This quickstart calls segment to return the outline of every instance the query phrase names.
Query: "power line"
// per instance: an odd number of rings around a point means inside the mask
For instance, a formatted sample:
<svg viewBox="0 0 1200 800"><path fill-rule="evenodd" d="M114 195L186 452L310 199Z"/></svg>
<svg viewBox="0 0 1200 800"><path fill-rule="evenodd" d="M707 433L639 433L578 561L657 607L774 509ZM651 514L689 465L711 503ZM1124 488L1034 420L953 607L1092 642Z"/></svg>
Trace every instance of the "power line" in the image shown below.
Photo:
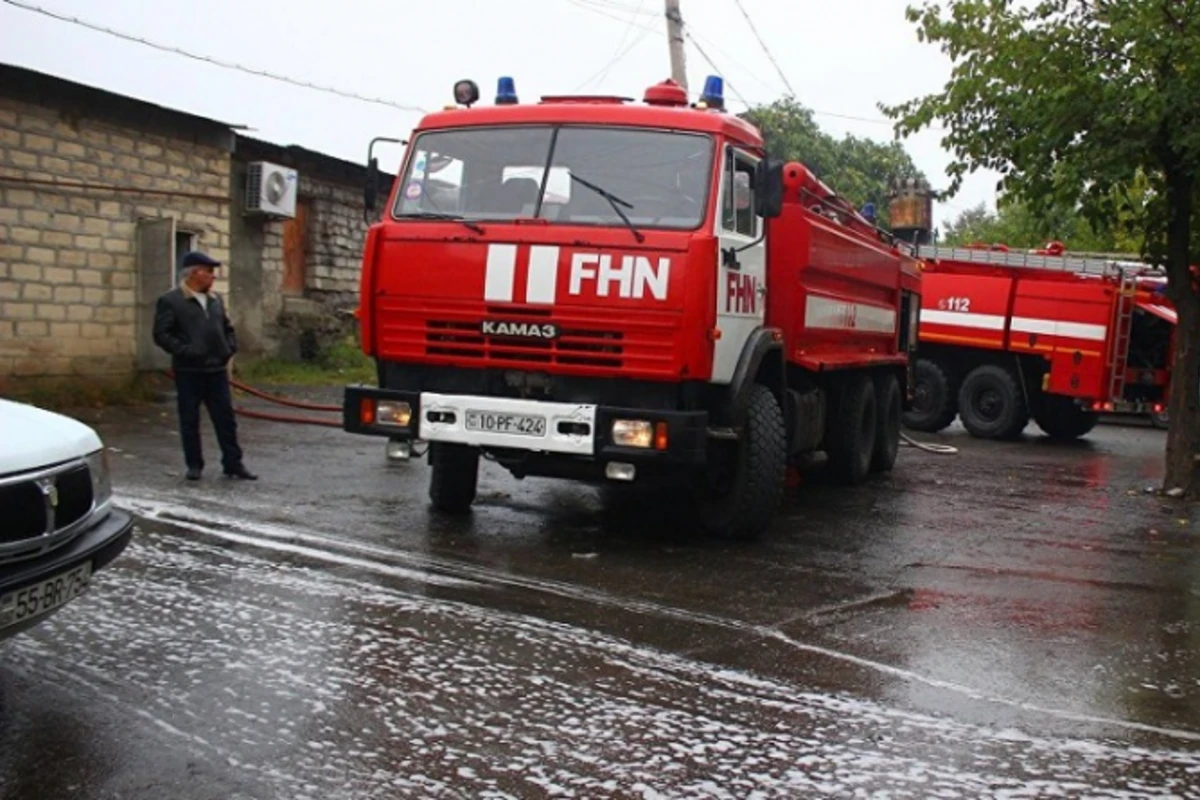
<svg viewBox="0 0 1200 800"><path fill-rule="evenodd" d="M749 108L751 105L740 93L728 79L723 72L712 60L696 40L685 27L684 32L685 37L689 39L703 58L712 68L715 71L723 77L725 84L734 95L745 105Z"/></svg>
<svg viewBox="0 0 1200 800"><path fill-rule="evenodd" d="M332 87L319 85L194 53L172 46L162 44L115 30L80 19L14 0L0 0L8 5L102 33L158 50L178 55L220 67L274 80L300 87L374 104L386 106L400 110L419 113L428 113L424 108L402 104L383 98L365 96Z"/></svg>
<svg viewBox="0 0 1200 800"><path fill-rule="evenodd" d="M774 67L782 81L792 96L796 96L796 93L768 47L759 34L751 19L750 15L746 12L741 0L735 0L735 3L745 19L750 29Z"/></svg>
<svg viewBox="0 0 1200 800"><path fill-rule="evenodd" d="M637 8L633 10L629 23L624 29L620 40L612 56L606 64L578 85L574 91L578 91L594 81L602 82L607 76L608 72L641 42L649 32L649 29L645 29L625 48L625 42L632 30L636 27L637 16L640 12L646 0L639 0Z"/></svg>

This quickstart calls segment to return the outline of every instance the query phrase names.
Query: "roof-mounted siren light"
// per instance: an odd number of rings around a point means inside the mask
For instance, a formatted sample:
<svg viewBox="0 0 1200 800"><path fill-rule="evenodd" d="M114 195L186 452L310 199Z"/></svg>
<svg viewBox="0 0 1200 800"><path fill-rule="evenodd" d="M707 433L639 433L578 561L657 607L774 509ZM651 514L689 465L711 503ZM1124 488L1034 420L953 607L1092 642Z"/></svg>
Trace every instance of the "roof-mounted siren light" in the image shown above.
<svg viewBox="0 0 1200 800"><path fill-rule="evenodd" d="M644 94L643 100L647 105L668 106L687 106L687 94L680 84L670 78L659 83L648 87Z"/></svg>
<svg viewBox="0 0 1200 800"><path fill-rule="evenodd" d="M497 90L495 101L496 105L518 104L518 97L515 88L515 80L511 77L505 76L498 79Z"/></svg>
<svg viewBox="0 0 1200 800"><path fill-rule="evenodd" d="M480 95L479 88L474 81L468 79L464 79L454 83L453 93L455 101L457 104L469 107L480 99Z"/></svg>
<svg viewBox="0 0 1200 800"><path fill-rule="evenodd" d="M706 78L703 90L697 107L713 108L724 111L725 103L723 89L723 79L719 76L715 75L711 75Z"/></svg>
<svg viewBox="0 0 1200 800"><path fill-rule="evenodd" d="M863 218L873 225L876 223L877 219L876 205L872 202L866 202L862 207L860 214Z"/></svg>

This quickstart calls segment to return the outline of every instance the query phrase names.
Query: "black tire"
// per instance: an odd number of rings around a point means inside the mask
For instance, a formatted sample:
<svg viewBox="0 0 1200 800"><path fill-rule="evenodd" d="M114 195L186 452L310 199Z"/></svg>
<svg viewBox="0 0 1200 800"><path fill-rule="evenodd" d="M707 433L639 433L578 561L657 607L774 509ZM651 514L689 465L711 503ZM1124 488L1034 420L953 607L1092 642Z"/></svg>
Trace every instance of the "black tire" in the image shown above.
<svg viewBox="0 0 1200 800"><path fill-rule="evenodd" d="M1040 409L1033 415L1035 423L1052 439L1058 441L1069 441L1082 437L1091 431L1099 422L1099 414L1081 409L1068 398L1056 395L1043 397Z"/></svg>
<svg viewBox="0 0 1200 800"><path fill-rule="evenodd" d="M899 380L893 372L886 372L875 376L874 386L877 410L877 424L875 440L870 472L888 472L892 470L899 453L902 410L902 394Z"/></svg>
<svg viewBox="0 0 1200 800"><path fill-rule="evenodd" d="M982 365L971 371L963 381L958 398L959 414L964 426L973 437L985 439L1012 439L1018 437L1029 423L1030 412L1015 375L1009 369L995 365Z"/></svg>
<svg viewBox="0 0 1200 800"><path fill-rule="evenodd" d="M429 488L429 496L434 508L444 513L463 514L469 510L476 496L479 462L479 453L477 449L462 445L435 442L430 444L430 453L432 465L432 473Z"/></svg>
<svg viewBox="0 0 1200 800"><path fill-rule="evenodd" d="M701 513L700 526L708 534L742 540L754 540L768 529L780 506L786 475L786 435L783 414L776 397L766 386L756 384L751 388L741 438L736 442L713 440L709 452L711 463L699 491L698 506Z"/></svg>
<svg viewBox="0 0 1200 800"><path fill-rule="evenodd" d="M878 428L876 394L873 382L866 373L857 373L847 377L835 393L835 405L828 417L824 448L827 454L832 475L838 482L848 485L858 485L868 476L873 461Z"/></svg>
<svg viewBox="0 0 1200 800"><path fill-rule="evenodd" d="M942 365L927 359L918 359L914 366L913 404L911 409L903 413L902 419L904 426L910 429L930 433L940 432L952 423L958 414L957 398L954 385L949 373Z"/></svg>
<svg viewBox="0 0 1200 800"><path fill-rule="evenodd" d="M1165 430L1169 428L1169 417L1168 413L1165 409L1164 411L1152 413L1149 418L1151 425L1156 428Z"/></svg>

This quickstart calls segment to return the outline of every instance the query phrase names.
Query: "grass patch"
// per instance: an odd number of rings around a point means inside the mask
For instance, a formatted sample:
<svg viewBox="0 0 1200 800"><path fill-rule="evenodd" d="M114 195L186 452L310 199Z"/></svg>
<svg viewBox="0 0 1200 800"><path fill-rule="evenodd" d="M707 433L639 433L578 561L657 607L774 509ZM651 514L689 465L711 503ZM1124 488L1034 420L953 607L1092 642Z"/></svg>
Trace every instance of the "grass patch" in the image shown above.
<svg viewBox="0 0 1200 800"><path fill-rule="evenodd" d="M326 348L313 361L295 361L272 357L246 362L235 362L235 377L248 384L265 384L311 386L340 386L351 383L361 383L373 386L377 383L375 363L363 353L354 337L350 336Z"/></svg>
<svg viewBox="0 0 1200 800"><path fill-rule="evenodd" d="M155 373L142 373L123 377L91 377L79 376L67 377L11 379L0 390L5 398L61 413L80 408L103 408L109 406L127 406L148 405L160 401L163 392L171 390L171 382L165 376Z"/></svg>

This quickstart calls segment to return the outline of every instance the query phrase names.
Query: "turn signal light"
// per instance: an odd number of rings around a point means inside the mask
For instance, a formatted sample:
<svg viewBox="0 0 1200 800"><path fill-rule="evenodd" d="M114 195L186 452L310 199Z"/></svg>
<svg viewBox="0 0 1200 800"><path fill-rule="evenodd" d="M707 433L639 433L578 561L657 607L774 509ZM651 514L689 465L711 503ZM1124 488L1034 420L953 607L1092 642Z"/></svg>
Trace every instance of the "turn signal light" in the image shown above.
<svg viewBox="0 0 1200 800"><path fill-rule="evenodd" d="M656 450L662 451L666 451L669 445L668 426L666 422L659 421L655 426L655 431L654 446Z"/></svg>
<svg viewBox="0 0 1200 800"><path fill-rule="evenodd" d="M364 425L373 425L375 421L375 408L374 401L369 398L362 398L360 402L360 423Z"/></svg>

